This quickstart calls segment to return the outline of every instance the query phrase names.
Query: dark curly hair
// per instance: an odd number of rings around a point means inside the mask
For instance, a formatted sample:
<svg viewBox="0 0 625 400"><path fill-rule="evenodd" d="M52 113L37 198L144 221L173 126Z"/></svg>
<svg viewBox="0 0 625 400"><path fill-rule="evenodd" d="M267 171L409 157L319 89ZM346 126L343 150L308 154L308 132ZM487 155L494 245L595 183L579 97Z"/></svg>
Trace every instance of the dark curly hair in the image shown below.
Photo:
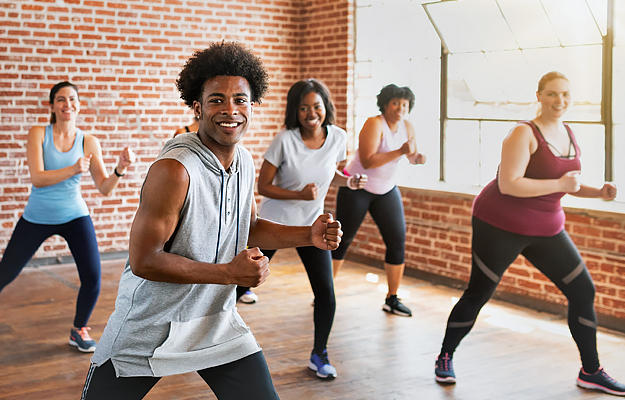
<svg viewBox="0 0 625 400"><path fill-rule="evenodd" d="M323 83L315 79L309 79L304 81L299 81L292 85L287 94L287 103L285 113L285 125L287 129L293 129L301 127L298 116L298 109L303 97L313 92L319 94L323 101L326 112L325 119L322 124L322 128L335 123L335 107L328 89Z"/></svg>
<svg viewBox="0 0 625 400"><path fill-rule="evenodd" d="M176 85L185 104L192 108L194 101L200 101L203 93L204 82L217 76L239 76L244 78L248 81L251 91L251 102L260 103L268 89L268 74L260 58L254 55L251 51L239 42L213 42L208 48L196 52L187 60L176 81Z"/></svg>
<svg viewBox="0 0 625 400"><path fill-rule="evenodd" d="M409 112L411 112L414 106L415 100L415 95L409 87L401 87L401 88L394 84L389 84L381 89L380 93L377 96L377 105L382 114L384 112L385 108L392 99L396 98L401 99L405 99L409 101Z"/></svg>
<svg viewBox="0 0 625 400"><path fill-rule="evenodd" d="M56 84L51 88L49 96L49 102L50 106L52 106L54 102L56 94L57 94L59 90L65 87L69 87L73 88L76 92L78 96L78 100L79 99L78 88L77 86L67 81L63 81ZM52 111L51 114L50 123L52 124L56 123L56 115Z"/></svg>

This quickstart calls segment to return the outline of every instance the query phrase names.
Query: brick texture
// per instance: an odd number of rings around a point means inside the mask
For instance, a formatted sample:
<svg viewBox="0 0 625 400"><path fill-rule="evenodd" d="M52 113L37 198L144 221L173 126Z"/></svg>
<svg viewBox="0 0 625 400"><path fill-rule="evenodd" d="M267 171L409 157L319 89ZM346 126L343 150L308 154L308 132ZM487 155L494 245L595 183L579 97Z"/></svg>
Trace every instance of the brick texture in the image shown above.
<svg viewBox="0 0 625 400"><path fill-rule="evenodd" d="M178 0L126 0L108 1L86 0L0 0L0 210L0 248L4 250L18 219L22 213L31 189L25 151L27 133L31 126L49 124L48 94L50 88L59 81L68 80L78 85L81 98L81 111L78 122L79 127L100 140L106 165L110 173L123 146L130 145L139 157L110 198L101 196L88 176L83 178L82 189L94 222L101 252L122 251L128 248L128 234L138 203L140 187L149 167L164 143L176 129L191 122L191 113L181 101L175 86L175 80L186 59L195 51L222 39L240 41L251 47L264 61L270 73L270 90L262 104L256 106L252 127L242 143L251 151L258 168L272 137L282 127L287 89L297 80L313 77L323 80L335 96L338 110L338 125L345 127L351 119L349 96L352 92L353 1L245 0L198 1ZM52 237L41 246L34 258L58 257L70 254L62 238Z"/></svg>
<svg viewBox="0 0 625 400"><path fill-rule="evenodd" d="M401 188L405 210L407 227L406 254L406 267L467 283L470 277L471 257L471 205L474 197L470 195L444 193L408 188ZM580 251L594 280L596 288L595 308L598 314L620 320L610 325L619 329L625 328L625 312L625 215L621 214L575 209L565 209L567 220L565 228ZM497 291L523 296L542 302L566 305L567 301L556 286L520 255L505 274ZM374 260L384 261L385 248L378 230L368 214L349 251Z"/></svg>
<svg viewBox="0 0 625 400"><path fill-rule="evenodd" d="M286 92L295 81L313 77L324 81L332 92L337 108L337 125L345 128L353 138L353 86L354 0L235 0L205 1L173 0L0 0L0 228L0 248L4 249L29 196L31 186L25 155L26 135L32 125L46 125L49 121L48 96L50 86L66 79L80 86L82 106L78 126L101 141L106 166L111 171L122 148L130 144L139 158L111 197L102 197L88 176L83 179L83 192L95 224L101 253L127 250L129 230L137 207L140 187L149 166L174 130L190 123L191 114L181 101L174 85L179 70L192 52L219 40L238 40L250 46L265 62L270 72L271 86L267 97L255 110L254 122L243 143L252 153L258 168L263 154L274 135L282 126ZM467 282L470 274L470 209L473 196L402 188L407 223L406 262L409 268ZM618 214L581 212L567 209L567 229L584 257L597 286L596 308L599 314L625 320L625 216ZM565 300L556 287L520 257L504 276L499 290L555 304L566 304ZM383 260L385 249L377 228L367 216L350 251L374 260ZM35 257L58 257L70 254L63 239L53 237L44 243ZM331 189L326 200L327 211L334 211L336 190Z"/></svg>

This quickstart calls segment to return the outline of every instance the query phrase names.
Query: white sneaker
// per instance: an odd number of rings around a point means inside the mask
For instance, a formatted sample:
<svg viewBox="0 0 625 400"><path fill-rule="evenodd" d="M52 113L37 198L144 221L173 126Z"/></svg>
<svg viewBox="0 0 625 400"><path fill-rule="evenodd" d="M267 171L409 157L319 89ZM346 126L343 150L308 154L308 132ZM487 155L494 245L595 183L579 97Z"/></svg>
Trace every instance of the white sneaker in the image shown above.
<svg viewBox="0 0 625 400"><path fill-rule="evenodd" d="M252 304L257 302L258 300L258 296L253 292L249 290L246 293L241 296L239 300L244 303L247 304Z"/></svg>

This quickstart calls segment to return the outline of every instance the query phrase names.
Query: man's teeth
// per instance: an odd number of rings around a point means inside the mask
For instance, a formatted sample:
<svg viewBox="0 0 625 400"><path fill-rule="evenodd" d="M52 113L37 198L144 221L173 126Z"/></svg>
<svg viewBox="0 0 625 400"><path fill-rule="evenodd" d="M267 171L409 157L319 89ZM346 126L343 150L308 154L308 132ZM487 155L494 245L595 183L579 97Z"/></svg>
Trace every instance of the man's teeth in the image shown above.
<svg viewBox="0 0 625 400"><path fill-rule="evenodd" d="M218 125L225 127L235 127L239 124L237 123L221 123Z"/></svg>

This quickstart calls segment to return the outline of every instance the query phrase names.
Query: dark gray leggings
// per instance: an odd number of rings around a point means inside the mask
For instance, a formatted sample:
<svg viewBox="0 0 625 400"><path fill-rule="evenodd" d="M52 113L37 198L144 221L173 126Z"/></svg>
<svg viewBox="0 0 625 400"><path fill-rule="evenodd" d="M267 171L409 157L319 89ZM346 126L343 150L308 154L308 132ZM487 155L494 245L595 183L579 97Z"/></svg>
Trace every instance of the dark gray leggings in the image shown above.
<svg viewBox="0 0 625 400"><path fill-rule="evenodd" d="M202 370L197 372L213 391L219 400L235 400L246 399L275 400L279 399L275 390L263 353L260 351L251 355L228 364ZM160 377L148 377L144 376L132 377L117 377L112 363L110 359L98 368L92 364L88 373L82 395L81 400L139 400L144 398L160 379Z"/></svg>
<svg viewBox="0 0 625 400"><path fill-rule="evenodd" d="M333 283L332 266L332 260L329 250L324 250L311 246L299 247L296 249L308 275L309 281L314 294L314 310L313 314L314 324L314 344L313 348L317 354L320 354L326 349L328 340L333 323L336 309L336 301ZM260 250L271 260L277 250Z"/></svg>
<svg viewBox="0 0 625 400"><path fill-rule="evenodd" d="M343 260L353 240L368 211L378 227L386 247L385 263L395 265L404 264L405 254L406 226L402 198L399 190L396 185L391 191L381 195L373 194L362 189L352 190L346 187L340 187L337 196L337 202L336 219L341 222L341 227L343 234L341 242L338 248L332 252L332 258L336 260Z"/></svg>
<svg viewBox="0 0 625 400"><path fill-rule="evenodd" d="M452 310L447 323L447 327L441 353L453 354L462 339L470 332L481 309L494 293L504 273L520 253L557 286L568 299L568 326L579 350L584 370L591 373L599 369L599 363L596 344L597 321L593 303L595 294L595 289L592 279L580 254L565 230L552 237L538 237L521 235L502 230L473 217L472 222L472 269L468 287Z"/></svg>

